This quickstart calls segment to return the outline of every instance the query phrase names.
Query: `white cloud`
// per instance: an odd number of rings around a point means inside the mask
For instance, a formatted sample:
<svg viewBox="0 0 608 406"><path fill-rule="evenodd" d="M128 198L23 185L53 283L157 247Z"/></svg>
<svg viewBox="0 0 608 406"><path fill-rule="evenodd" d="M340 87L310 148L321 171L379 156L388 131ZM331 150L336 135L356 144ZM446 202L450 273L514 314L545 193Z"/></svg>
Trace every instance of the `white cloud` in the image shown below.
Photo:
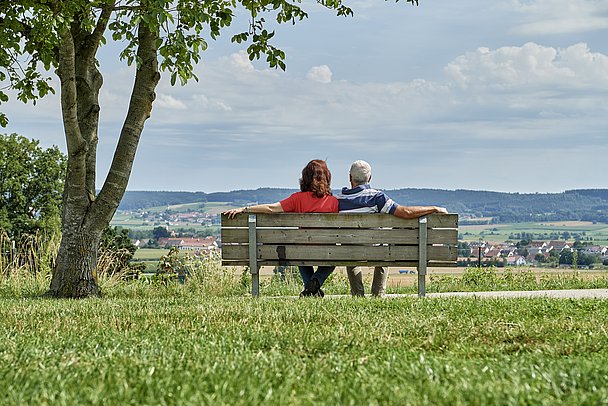
<svg viewBox="0 0 608 406"><path fill-rule="evenodd" d="M188 108L185 103L181 101L170 95L159 93L154 103L154 106L157 107L169 109L174 110L184 110Z"/></svg>
<svg viewBox="0 0 608 406"><path fill-rule="evenodd" d="M192 96L192 98L196 105L201 107L205 109L216 110L218 109L222 111L230 111L233 109L222 100L210 100L206 95L202 94L196 94Z"/></svg>
<svg viewBox="0 0 608 406"><path fill-rule="evenodd" d="M327 65L322 65L318 66L315 66L310 69L307 74L307 79L313 81L326 84L332 82L332 72Z"/></svg>
<svg viewBox="0 0 608 406"><path fill-rule="evenodd" d="M477 87L481 86L499 90L506 90L524 86L528 86L536 88L544 86L548 88L594 88L598 86L608 86L608 56L598 53L592 53L586 44L576 44L564 49L546 47L533 43L528 43L520 47L504 47L494 50L483 47L460 56L448 64L444 71L449 79L463 88Z"/></svg>
<svg viewBox="0 0 608 406"><path fill-rule="evenodd" d="M522 14L525 21L515 27L513 31L522 35L534 35L557 34L586 32L608 29L608 2L595 0L512 0L513 7L518 12Z"/></svg>
<svg viewBox="0 0 608 406"><path fill-rule="evenodd" d="M608 29L608 18L596 17L584 17L580 18L566 18L551 20L546 20L522 24L515 28L516 32L522 35L534 35L574 33L586 31L593 31L605 29Z"/></svg>
<svg viewBox="0 0 608 406"><path fill-rule="evenodd" d="M255 69L252 63L249 59L247 52L243 50L239 51L239 52L231 54L229 58L231 65L238 70L246 72L251 72L255 70Z"/></svg>

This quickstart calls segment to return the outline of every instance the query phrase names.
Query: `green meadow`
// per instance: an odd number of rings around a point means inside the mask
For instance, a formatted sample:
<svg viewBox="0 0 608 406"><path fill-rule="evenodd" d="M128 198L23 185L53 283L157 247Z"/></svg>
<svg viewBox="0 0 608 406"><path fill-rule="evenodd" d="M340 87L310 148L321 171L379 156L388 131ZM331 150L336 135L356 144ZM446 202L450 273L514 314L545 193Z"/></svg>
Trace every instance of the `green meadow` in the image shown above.
<svg viewBox="0 0 608 406"><path fill-rule="evenodd" d="M349 298L301 299L273 295L297 293L299 286L291 282L266 281L261 290L265 296L256 300L248 296L249 278L209 262L196 265L185 284L154 282L154 278L129 282L115 278L102 277L103 298L82 300L55 300L42 297L48 285L48 276L18 274L0 280L0 395L6 405L49 404L203 404L238 405L263 404L430 405L489 404L602 404L608 402L608 300L432 298L403 297L396 299ZM346 281L338 276L329 282L327 293L346 293ZM478 284L497 277L472 273L462 283Z"/></svg>
<svg viewBox="0 0 608 406"><path fill-rule="evenodd" d="M153 213L158 213L163 212L169 210L173 212L186 212L197 211L205 213L210 212L219 212L227 210L234 207L231 203L223 202L197 202L193 203L188 203L171 205L152 207L144 209L148 212Z"/></svg>
<svg viewBox="0 0 608 406"><path fill-rule="evenodd" d="M549 240L557 234L562 235L567 232L570 236L569 241L574 242L576 234L584 241L600 245L608 245L608 224L577 221L558 221L556 222L540 222L478 225L460 225L459 228L460 239L464 241L477 241L481 239L494 242L503 242L510 239L511 236L524 233L533 234L535 240Z"/></svg>

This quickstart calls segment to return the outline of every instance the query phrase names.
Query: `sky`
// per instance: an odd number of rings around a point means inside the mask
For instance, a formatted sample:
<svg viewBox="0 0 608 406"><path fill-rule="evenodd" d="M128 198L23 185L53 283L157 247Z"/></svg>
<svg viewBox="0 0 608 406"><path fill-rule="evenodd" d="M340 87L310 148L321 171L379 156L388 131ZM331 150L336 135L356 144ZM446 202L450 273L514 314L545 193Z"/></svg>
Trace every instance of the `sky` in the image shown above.
<svg viewBox="0 0 608 406"><path fill-rule="evenodd" d="M175 190L211 192L264 187L297 188L301 170L310 159L325 159L332 173L332 188L347 186L350 162L361 158L373 166L372 184L380 189L423 188L487 190L524 193L555 192L580 188L608 188L608 0L420 0L420 6L376 0L358 0L345 3L354 8L354 18L338 17L311 1L303 1L310 18L295 25L276 26L276 46L286 51L286 72L266 68L263 62L249 62L243 45L230 44L228 34L210 45L196 69L200 81L171 87L166 73L160 83L153 110L142 135L128 190ZM101 98L100 143L98 149L98 188L104 181L126 110L133 81L133 69L117 59L121 44L109 44L100 50L100 68L105 77ZM66 151L58 96L45 98L34 106L12 101L1 106L11 121L4 133L15 133L40 140L43 146L57 145ZM231 32L246 31L248 22L245 15L238 16Z"/></svg>

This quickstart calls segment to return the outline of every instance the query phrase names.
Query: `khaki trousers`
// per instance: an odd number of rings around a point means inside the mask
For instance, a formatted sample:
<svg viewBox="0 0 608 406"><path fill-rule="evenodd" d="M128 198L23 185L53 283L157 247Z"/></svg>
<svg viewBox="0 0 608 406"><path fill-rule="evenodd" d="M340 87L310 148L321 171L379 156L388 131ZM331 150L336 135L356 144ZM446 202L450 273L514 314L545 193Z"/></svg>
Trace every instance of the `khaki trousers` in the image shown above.
<svg viewBox="0 0 608 406"><path fill-rule="evenodd" d="M364 296L364 290L362 272L363 267L346 267L352 296ZM374 272L371 291L372 295L380 297L384 295L386 290L386 285L388 274L388 267L375 267Z"/></svg>

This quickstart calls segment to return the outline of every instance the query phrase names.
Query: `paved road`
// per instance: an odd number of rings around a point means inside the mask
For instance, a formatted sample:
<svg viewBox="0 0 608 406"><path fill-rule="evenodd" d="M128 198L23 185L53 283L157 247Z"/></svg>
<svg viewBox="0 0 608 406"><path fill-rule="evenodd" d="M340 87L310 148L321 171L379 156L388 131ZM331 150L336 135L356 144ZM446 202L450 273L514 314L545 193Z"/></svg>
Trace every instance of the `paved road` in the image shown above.
<svg viewBox="0 0 608 406"><path fill-rule="evenodd" d="M608 289L572 289L568 290L552 290L530 291L504 291L482 292L457 292L435 293L428 293L427 298L442 297L468 297L491 298L525 298L538 297L583 299L585 298L608 299ZM396 297L415 296L415 295L390 294L386 297Z"/></svg>
<svg viewBox="0 0 608 406"><path fill-rule="evenodd" d="M502 291L480 292L456 292L434 293L427 293L426 298L455 297L499 298L529 298L540 297L570 299L608 299L608 289L571 289L569 290L551 290L529 291ZM417 294L388 294L384 298L417 297ZM268 296L265 298L282 299L297 299L299 296ZM325 298L347 298L351 295L326 295Z"/></svg>

